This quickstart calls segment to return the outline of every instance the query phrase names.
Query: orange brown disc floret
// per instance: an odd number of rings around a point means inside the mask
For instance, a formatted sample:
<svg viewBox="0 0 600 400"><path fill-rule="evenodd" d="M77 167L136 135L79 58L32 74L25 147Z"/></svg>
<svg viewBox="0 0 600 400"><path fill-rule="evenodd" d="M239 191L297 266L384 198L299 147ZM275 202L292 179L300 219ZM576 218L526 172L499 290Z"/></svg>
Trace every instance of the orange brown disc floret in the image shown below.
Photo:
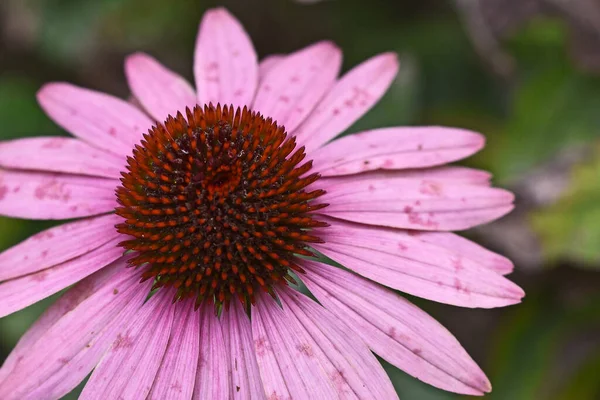
<svg viewBox="0 0 600 400"><path fill-rule="evenodd" d="M132 266L144 268L143 278L155 280L155 287L175 287L178 299L196 296L198 304L205 298L212 298L218 306L236 297L246 305L254 301L254 291L261 289L273 294L273 285L293 281L290 271L303 271L295 262L296 255L312 256L306 243L319 242L319 238L311 234L311 229L328 225L314 219L311 212L327 206L315 202L324 190L308 190L308 186L319 178L318 173L309 174L313 162L303 162L305 156L304 147L296 149L295 137L288 137L283 127L255 112L212 105L186 110L186 118L180 113L151 129L133 151L116 193L120 205L115 212L126 220L117 226L118 231L133 238L120 243L125 249L135 252L129 262Z"/></svg>

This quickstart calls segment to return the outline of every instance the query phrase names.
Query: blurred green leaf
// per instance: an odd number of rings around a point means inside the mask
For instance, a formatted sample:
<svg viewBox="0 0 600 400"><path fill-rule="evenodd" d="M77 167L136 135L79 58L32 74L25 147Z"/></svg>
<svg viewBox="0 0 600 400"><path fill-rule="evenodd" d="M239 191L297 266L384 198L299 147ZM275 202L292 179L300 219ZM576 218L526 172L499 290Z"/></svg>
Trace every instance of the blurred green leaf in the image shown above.
<svg viewBox="0 0 600 400"><path fill-rule="evenodd" d="M559 391L557 396L552 399L555 400L591 399L596 399L600 398L600 380L598 374L600 370L600 353L596 354L592 354L587 362L578 370L573 373L569 380L569 382L563 390Z"/></svg>
<svg viewBox="0 0 600 400"><path fill-rule="evenodd" d="M53 134L60 134L61 130L46 116L37 103L36 98L36 93L39 88L34 82L27 78L16 74L7 74L5 75L0 75L0 139L4 140L28 136L39 136Z"/></svg>
<svg viewBox="0 0 600 400"><path fill-rule="evenodd" d="M511 43L512 52L517 58L521 81L514 91L512 109L503 133L496 141L490 164L499 179L504 181L514 179L542 162L548 161L559 150L567 146L578 143L584 143L599 136L600 117L600 78L586 75L578 71L570 64L566 47L566 31L563 24L552 20L542 19L530 24L528 28L519 33Z"/></svg>
<svg viewBox="0 0 600 400"><path fill-rule="evenodd" d="M532 225L540 238L542 245L543 253L547 259L552 261L561 258L567 258L578 261L583 266L598 267L600 259L600 206L600 155L598 150L594 160L586 164L575 167L572 173L572 181L564 196L554 205L534 212L531 219Z"/></svg>
<svg viewBox="0 0 600 400"><path fill-rule="evenodd" d="M573 305L558 301L552 289L529 293L524 303L511 310L511 314L501 324L495 335L496 339L491 355L490 366L490 378L495 388L489 396L491 399L514 400L548 399L569 380L569 376L562 376L558 379L553 378L560 361L559 355L567 343L573 340L577 332L586 332L597 326L600 321L600 294L587 297L583 305L577 304ZM579 400L592 400L587 397L572 397ZM596 353L600 354L600 349L596 349Z"/></svg>

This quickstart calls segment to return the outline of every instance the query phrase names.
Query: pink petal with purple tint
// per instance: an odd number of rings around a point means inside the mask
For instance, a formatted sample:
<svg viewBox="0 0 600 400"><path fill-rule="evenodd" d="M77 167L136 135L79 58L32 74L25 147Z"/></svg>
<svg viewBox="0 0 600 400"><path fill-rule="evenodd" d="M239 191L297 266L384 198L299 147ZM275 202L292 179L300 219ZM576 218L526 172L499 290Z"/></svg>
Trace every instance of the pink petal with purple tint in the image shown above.
<svg viewBox="0 0 600 400"><path fill-rule="evenodd" d="M390 53L384 53L367 60L347 73L337 82L307 119L293 134L297 137L300 144L305 146L309 154L329 141L348 128L368 111L373 105L377 103L390 86L398 71L399 63L396 54Z"/></svg>
<svg viewBox="0 0 600 400"><path fill-rule="evenodd" d="M404 178L409 179L434 180L442 180L446 182L450 181L461 184L473 185L490 186L491 174L485 171L457 166L445 166L439 167L420 169L392 170L381 170L365 172L357 174L331 177L324 177L320 179L321 182L342 183L349 183L353 182L392 179Z"/></svg>
<svg viewBox="0 0 600 400"><path fill-rule="evenodd" d="M102 93L82 88L66 83L51 83L46 85L37 93L38 101L49 117L66 130L76 136L98 148L109 151L119 156L126 156L131 154L134 145L139 143L144 133L154 124L145 114L124 100Z"/></svg>
<svg viewBox="0 0 600 400"><path fill-rule="evenodd" d="M481 246L473 242L458 235L448 232L413 232L413 237L424 242L429 243L460 254L464 257L468 258L491 270L504 275L512 272L514 268L513 264L510 260L503 256L488 250Z"/></svg>
<svg viewBox="0 0 600 400"><path fill-rule="evenodd" d="M210 103L227 105L232 104L237 107L250 106L254 97L258 81L258 60L252 42L239 21L223 8L215 8L206 12L201 22L196 44L194 63L194 71L197 92L198 104L202 105Z"/></svg>
<svg viewBox="0 0 600 400"><path fill-rule="evenodd" d="M362 341L343 332L340 322L323 308L290 288L282 288L279 293L283 306L283 310L267 295L261 294L252 311L252 320L255 348L267 398L288 397L314 399L356 398L363 399L381 398L386 399L397 398L389 380L382 368ZM277 378L273 382L271 376Z"/></svg>
<svg viewBox="0 0 600 400"><path fill-rule="evenodd" d="M148 399L160 400L165 399L175 399L188 400L192 398L196 377L198 362L200 339L200 328L199 313L194 310L194 300L189 300L176 304L173 328L168 346L158 372Z"/></svg>
<svg viewBox="0 0 600 400"><path fill-rule="evenodd" d="M116 205L114 190L118 181L99 178L74 176L50 173L35 173L0 170L0 215L19 218L34 219L67 219L97 215L112 211Z"/></svg>
<svg viewBox="0 0 600 400"><path fill-rule="evenodd" d="M338 398L335 391L314 353L315 346L310 337L297 322L284 312L275 301L266 294L260 293L252 310L252 328L255 350L258 364L267 398L333 399Z"/></svg>
<svg viewBox="0 0 600 400"><path fill-rule="evenodd" d="M196 377L196 382L193 397L194 400L214 399L227 399L231 391L229 360L229 353L225 345L221 324L215 314L213 302L205 301L198 312L200 312L200 352Z"/></svg>
<svg viewBox="0 0 600 400"><path fill-rule="evenodd" d="M145 399L149 394L167 347L171 333L175 305L170 302L174 293L167 290L160 290L146 302L133 319L117 336L111 347L94 370L80 397L81 400L98 399Z"/></svg>
<svg viewBox="0 0 600 400"><path fill-rule="evenodd" d="M230 399L249 400L257 400L266 399L254 350L252 336L251 323L240 302L233 300L228 311L223 313L222 318L222 325L224 334L225 346L229 350L230 366L232 377Z"/></svg>
<svg viewBox="0 0 600 400"><path fill-rule="evenodd" d="M6 250L0 254L0 281L11 279L45 269L90 252L120 235L113 226L123 220L119 217L111 214L103 216L75 221L45 230Z"/></svg>
<svg viewBox="0 0 600 400"><path fill-rule="evenodd" d="M361 223L401 228L424 230L462 230L492 221L508 213L513 207L514 194L504 190L477 185L466 185L451 181L424 179L387 178L355 181L345 180L339 183L334 177L317 183L328 192L318 200L331 204L321 212L333 217Z"/></svg>
<svg viewBox="0 0 600 400"><path fill-rule="evenodd" d="M92 251L63 263L35 273L10 280L0 284L0 297L2 301L0 305L0 317L3 317L37 302L79 281L111 263L123 255L123 249L117 245L122 239L112 240Z"/></svg>
<svg viewBox="0 0 600 400"><path fill-rule="evenodd" d="M150 289L150 283L139 284L140 275L132 269L125 268L124 261L112 266L89 278L74 287L75 292L71 294L67 292L51 309L49 319L57 318L49 322L47 330L35 341L31 340L26 351L22 352L5 381L0 384L0 397L4 399L26 399L59 398L68 393L83 380L96 365L106 350L122 330L138 312ZM97 278L101 283L96 283Z"/></svg>
<svg viewBox="0 0 600 400"><path fill-rule="evenodd" d="M262 81L270 70L281 61L286 57L286 55L280 54L273 54L266 57L260 61L259 66L259 80Z"/></svg>
<svg viewBox="0 0 600 400"><path fill-rule="evenodd" d="M298 322L310 341L297 350L304 354L308 353L308 357L315 357L320 363L322 369L318 372L326 374L337 395L341 398L376 399L397 399L397 395L388 377L382 367L361 339L348 334L347 326L342 323L338 317L301 293L289 287L284 287L278 292L286 315Z"/></svg>
<svg viewBox="0 0 600 400"><path fill-rule="evenodd" d="M341 221L327 220L332 225L319 234L325 243L312 245L315 249L357 273L391 288L417 296L444 303L460 306L489 308L505 306L520 302L525 293L516 285L489 268L470 258L465 254L419 240L409 232L401 230L379 228Z"/></svg>
<svg viewBox="0 0 600 400"><path fill-rule="evenodd" d="M334 82L340 70L342 59L341 51L331 42L326 41L317 43L296 52L286 57L275 65L262 79L253 104L253 110L273 119L281 126L285 126L287 132L292 132L307 117Z"/></svg>
<svg viewBox="0 0 600 400"><path fill-rule="evenodd" d="M191 85L182 77L165 67L152 57L143 53L135 53L126 58L125 71L129 85L133 94L153 118L161 123L166 120L168 115L176 116L178 111L185 115L185 107L193 108L196 104L196 95Z"/></svg>
<svg viewBox="0 0 600 400"><path fill-rule="evenodd" d="M477 133L462 129L441 127L398 127L377 129L354 134L338 139L315 151L311 156L314 161L314 170L325 176L332 176L352 174L380 169L397 169L420 168L442 165L470 156L483 148L485 143L484 137Z"/></svg>
<svg viewBox="0 0 600 400"><path fill-rule="evenodd" d="M81 140L63 137L34 137L0 142L0 166L6 168L68 173L118 179L126 161L111 153L103 151L89 145Z"/></svg>
<svg viewBox="0 0 600 400"><path fill-rule="evenodd" d="M16 346L9 355L0 369L0 382L7 376L19 359L23 359L30 349L44 334L51 327L61 318L98 290L110 278L118 271L118 262L111 266L104 268L81 281L68 290L41 315L20 339Z"/></svg>
<svg viewBox="0 0 600 400"><path fill-rule="evenodd" d="M338 268L309 261L303 261L302 266L307 273L300 276L311 292L328 310L341 318L352 331L357 333L373 351L392 364L420 380L442 389L462 394L479 395L490 391L491 387L485 375L453 336L443 326L417 307L395 293L373 282Z"/></svg>
<svg viewBox="0 0 600 400"><path fill-rule="evenodd" d="M277 324L281 317L282 310L277 305L274 301L267 299L263 302L262 296L252 309L251 327L257 363L263 383L265 393L268 398L283 399L287 400L292 399L292 393L298 395L305 392L296 392L293 380L289 385L286 381L292 379L290 376L292 370L300 386L304 385L301 381L297 371L293 369L293 365L286 355L287 353L276 351L284 346L279 333L276 329ZM276 321L272 322L273 318L278 318Z"/></svg>

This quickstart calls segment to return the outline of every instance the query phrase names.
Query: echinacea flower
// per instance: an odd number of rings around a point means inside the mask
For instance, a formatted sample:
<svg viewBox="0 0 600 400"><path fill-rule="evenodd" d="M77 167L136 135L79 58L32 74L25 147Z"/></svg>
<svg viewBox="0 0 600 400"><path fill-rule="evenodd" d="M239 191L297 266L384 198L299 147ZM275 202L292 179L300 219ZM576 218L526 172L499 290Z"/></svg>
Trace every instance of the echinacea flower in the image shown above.
<svg viewBox="0 0 600 400"><path fill-rule="evenodd" d="M437 127L393 127L362 132L333 140L377 103L398 72L397 57L389 53L375 56L340 77L341 51L331 42L321 42L288 55L271 56L259 63L251 42L239 22L223 9L207 11L200 25L194 61L196 88L146 54L134 54L126 60L125 69L130 88L144 110L115 97L64 83L46 84L37 97L48 116L75 137L21 139L0 143L0 215L31 219L74 220L42 232L0 254L0 316L8 315L72 285L27 331L0 369L0 399L56 399L69 392L91 372L81 399L392 399L398 397L374 353L420 380L452 392L479 395L491 390L487 377L445 328L394 291L400 291L439 302L466 307L499 307L519 302L524 292L502 276L513 269L508 260L448 231L465 229L494 220L512 210L513 195L490 186L487 172L442 165L469 156L484 147L482 135L461 129ZM299 278L319 302L296 290ZM324 263L319 253L343 265L344 269Z"/></svg>

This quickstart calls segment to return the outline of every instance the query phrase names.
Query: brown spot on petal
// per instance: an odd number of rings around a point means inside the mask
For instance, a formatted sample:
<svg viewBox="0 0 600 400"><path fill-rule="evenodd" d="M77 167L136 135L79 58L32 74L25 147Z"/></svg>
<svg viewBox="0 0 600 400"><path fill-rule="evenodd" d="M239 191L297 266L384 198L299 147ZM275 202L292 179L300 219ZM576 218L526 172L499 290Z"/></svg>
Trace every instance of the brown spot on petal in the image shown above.
<svg viewBox="0 0 600 400"><path fill-rule="evenodd" d="M4 199L9 190L7 186L5 185L4 185L0 187L0 201Z"/></svg>
<svg viewBox="0 0 600 400"><path fill-rule="evenodd" d="M314 355L312 347L308 344L304 343L306 344L301 344L297 346L297 350L301 353L309 357L313 357Z"/></svg>
<svg viewBox="0 0 600 400"><path fill-rule="evenodd" d="M124 348L130 348L134 345L133 338L131 338L128 334L122 335L123 334L118 334L116 339L114 343L113 344L113 351Z"/></svg>

